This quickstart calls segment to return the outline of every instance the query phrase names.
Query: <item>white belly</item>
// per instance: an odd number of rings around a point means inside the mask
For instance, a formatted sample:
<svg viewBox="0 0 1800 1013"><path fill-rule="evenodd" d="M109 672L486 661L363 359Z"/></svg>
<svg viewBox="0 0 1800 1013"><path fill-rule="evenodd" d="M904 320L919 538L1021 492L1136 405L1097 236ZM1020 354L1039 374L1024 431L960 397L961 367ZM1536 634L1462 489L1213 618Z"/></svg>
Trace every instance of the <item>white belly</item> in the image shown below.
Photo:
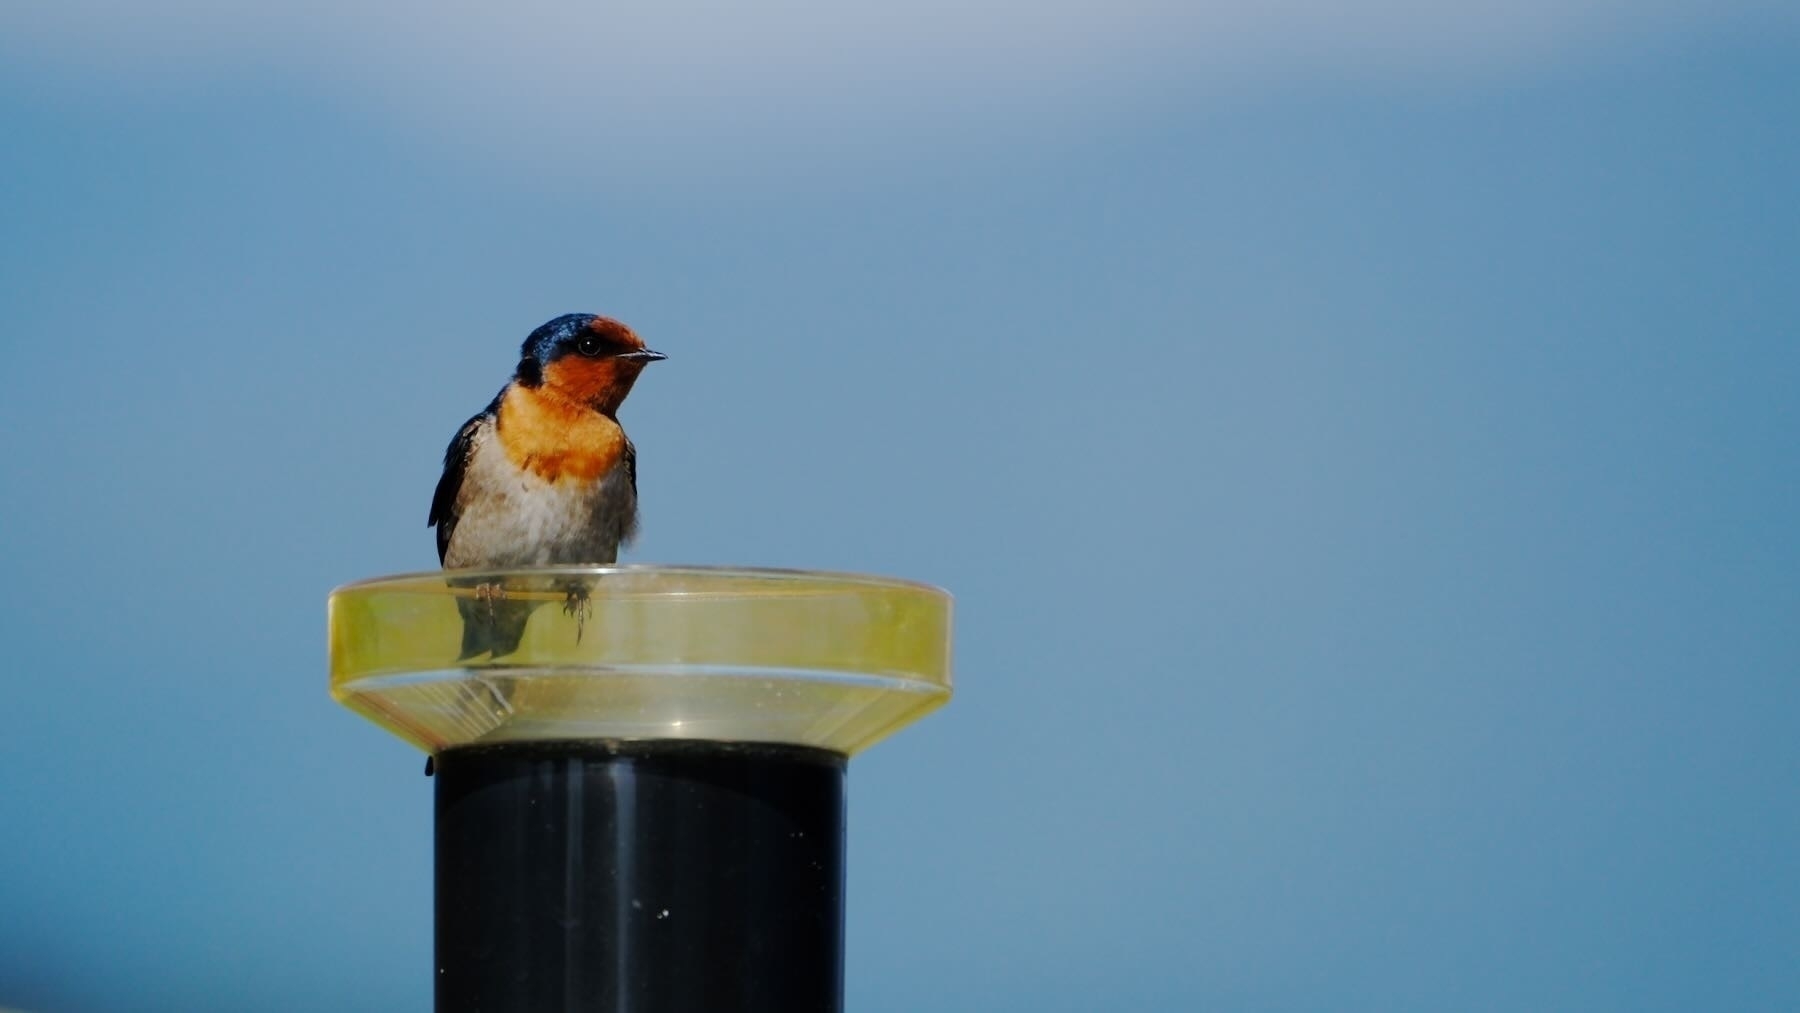
<svg viewBox="0 0 1800 1013"><path fill-rule="evenodd" d="M458 497L459 515L444 556L446 568L491 568L564 564L609 564L616 561L618 549L635 527L636 495L623 463L596 482L548 481L533 473L514 466L489 427L476 437Z"/></svg>

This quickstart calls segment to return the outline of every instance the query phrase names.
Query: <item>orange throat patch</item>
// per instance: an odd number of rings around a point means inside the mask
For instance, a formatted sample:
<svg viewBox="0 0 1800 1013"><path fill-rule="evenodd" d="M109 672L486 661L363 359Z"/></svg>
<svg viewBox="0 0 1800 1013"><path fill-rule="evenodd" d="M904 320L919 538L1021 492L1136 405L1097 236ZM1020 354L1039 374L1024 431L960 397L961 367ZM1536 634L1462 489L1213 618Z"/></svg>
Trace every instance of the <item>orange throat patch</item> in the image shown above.
<svg viewBox="0 0 1800 1013"><path fill-rule="evenodd" d="M497 437L511 462L549 482L592 482L611 470L622 457L626 441L624 432L615 420L587 406L538 390L515 385L503 396L498 413Z"/></svg>

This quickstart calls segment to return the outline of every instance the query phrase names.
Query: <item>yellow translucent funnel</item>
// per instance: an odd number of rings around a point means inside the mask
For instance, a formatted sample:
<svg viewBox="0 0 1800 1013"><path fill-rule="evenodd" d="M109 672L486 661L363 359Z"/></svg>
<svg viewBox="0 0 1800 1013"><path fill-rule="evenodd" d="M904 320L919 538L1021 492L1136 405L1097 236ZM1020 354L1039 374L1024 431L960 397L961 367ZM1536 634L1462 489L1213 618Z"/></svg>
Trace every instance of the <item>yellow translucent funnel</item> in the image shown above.
<svg viewBox="0 0 1800 1013"><path fill-rule="evenodd" d="M621 566L446 572L388 577L341 586L329 598L330 681L333 698L430 753L468 744L575 739L695 739L804 745L852 755L945 703L951 695L951 597L927 585L866 576L763 569ZM515 650L463 659L465 613L484 621L491 607L529 615Z"/></svg>

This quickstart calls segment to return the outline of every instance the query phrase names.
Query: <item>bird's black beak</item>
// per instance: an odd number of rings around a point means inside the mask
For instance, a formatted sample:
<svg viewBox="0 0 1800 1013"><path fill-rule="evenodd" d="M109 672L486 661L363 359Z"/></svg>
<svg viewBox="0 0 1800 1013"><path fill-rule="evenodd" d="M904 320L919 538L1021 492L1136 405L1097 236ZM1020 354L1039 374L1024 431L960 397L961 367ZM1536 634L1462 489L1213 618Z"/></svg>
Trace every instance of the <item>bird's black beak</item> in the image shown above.
<svg viewBox="0 0 1800 1013"><path fill-rule="evenodd" d="M667 358L666 354L647 349L618 353L615 358L646 363L663 360Z"/></svg>

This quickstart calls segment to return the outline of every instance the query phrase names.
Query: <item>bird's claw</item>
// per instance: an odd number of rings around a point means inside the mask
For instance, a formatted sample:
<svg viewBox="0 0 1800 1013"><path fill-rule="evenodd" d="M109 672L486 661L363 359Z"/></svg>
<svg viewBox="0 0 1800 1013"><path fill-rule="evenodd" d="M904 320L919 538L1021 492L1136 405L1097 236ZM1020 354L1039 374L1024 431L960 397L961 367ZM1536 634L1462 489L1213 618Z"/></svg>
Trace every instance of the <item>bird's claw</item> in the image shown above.
<svg viewBox="0 0 1800 1013"><path fill-rule="evenodd" d="M592 615L592 607L588 589L582 585L573 585L568 588L563 609L564 614L575 619L577 624L577 634L576 643L580 645L586 622Z"/></svg>
<svg viewBox="0 0 1800 1013"><path fill-rule="evenodd" d="M476 600L486 605L490 621L494 617L495 603L503 600L507 597L504 585L497 583L484 583L476 585L474 592Z"/></svg>

